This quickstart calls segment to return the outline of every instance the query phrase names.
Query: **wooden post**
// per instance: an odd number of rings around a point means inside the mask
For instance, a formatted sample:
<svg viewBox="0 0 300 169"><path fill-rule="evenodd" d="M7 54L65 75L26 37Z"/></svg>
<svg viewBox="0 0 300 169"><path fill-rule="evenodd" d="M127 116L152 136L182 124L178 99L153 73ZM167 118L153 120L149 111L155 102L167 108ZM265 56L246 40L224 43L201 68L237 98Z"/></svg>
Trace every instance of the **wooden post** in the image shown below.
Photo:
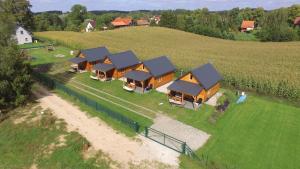
<svg viewBox="0 0 300 169"><path fill-rule="evenodd" d="M181 101L183 105L183 103L184 93L182 93L182 96Z"/></svg>
<svg viewBox="0 0 300 169"><path fill-rule="evenodd" d="M144 81L142 81L142 86L143 92L144 94Z"/></svg>

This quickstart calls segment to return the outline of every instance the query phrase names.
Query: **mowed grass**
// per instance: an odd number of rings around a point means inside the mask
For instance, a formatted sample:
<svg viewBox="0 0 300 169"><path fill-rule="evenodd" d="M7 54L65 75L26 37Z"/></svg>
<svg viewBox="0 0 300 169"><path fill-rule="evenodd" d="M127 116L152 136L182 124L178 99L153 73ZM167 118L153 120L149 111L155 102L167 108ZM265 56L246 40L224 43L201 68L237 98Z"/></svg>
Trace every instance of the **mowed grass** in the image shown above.
<svg viewBox="0 0 300 169"><path fill-rule="evenodd" d="M112 52L118 52L126 50L133 50L140 59L147 59L163 55L168 55L178 68L190 69L211 61L222 74L232 75L236 77L252 77L258 81L262 81L271 80L274 84L282 80L288 80L290 85L300 86L300 42L282 42L278 43L274 42L269 43L241 41L231 41L207 37L181 31L158 27L132 27L109 31L87 33L65 32L39 32L34 35L44 37L49 39L62 41L69 46L81 46L81 48L87 48L101 46L106 46Z"/></svg>
<svg viewBox="0 0 300 169"><path fill-rule="evenodd" d="M235 167L239 169L263 169L267 168L278 169L284 168L289 169L300 168L300 147L298 143L300 142L300 108L291 105L284 101L276 101L266 97L257 96L250 93L245 103L237 105L233 102L223 116L219 118L216 124L212 124L208 121L214 109L209 106L204 106L199 111L195 111L169 106L166 95L154 91L144 95L126 92L122 88L122 82L117 80L112 82L105 83L93 80L89 78L89 73L75 74L75 80L117 96L121 98L150 108L158 112L164 113L194 127L207 132L212 135L207 144L202 148L195 152L200 156L203 154L208 155L210 161L214 161L216 165L224 167L226 166ZM189 169L198 167L198 164L188 158L181 157L181 168ZM56 74L52 72L50 73L57 76L61 76L64 74ZM231 90L222 90L224 91L233 94ZM64 64L68 63L59 63L59 65ZM116 124L112 123L113 128ZM165 103L160 106L159 103ZM68 86L72 82L69 81Z"/></svg>
<svg viewBox="0 0 300 169"><path fill-rule="evenodd" d="M35 104L32 103L24 107L21 107L9 113L12 115L7 119L0 123L0 168L10 169L33 168L53 169L56 168L96 169L110 168L110 164L115 163L106 155L98 151L96 156L91 156L88 158L83 158L84 150L84 146L89 145L88 141L76 132L67 132L65 124L62 120L56 119L49 110L44 111L44 114L41 114L42 109Z"/></svg>
<svg viewBox="0 0 300 169"><path fill-rule="evenodd" d="M277 169L293 169L300 168L300 116L300 108L295 107L264 98L262 98L255 96L250 96L245 103L239 105L233 104L231 105L222 118L220 118L215 127L215 132L205 146L196 152L199 156L203 154L208 155L209 160L213 161L219 166L224 166L234 167L240 169L264 169L268 168ZM182 157L181 162L182 168L192 168L194 163L187 159Z"/></svg>
<svg viewBox="0 0 300 169"><path fill-rule="evenodd" d="M27 51L28 53L32 58L31 64L35 66L36 65L47 64L61 62L65 61L74 56L70 55L70 51L71 49L64 47L60 46L56 46L54 51L47 51L47 49L46 48L28 49ZM63 55L65 57L58 57L59 55ZM42 43L41 45L43 45Z"/></svg>

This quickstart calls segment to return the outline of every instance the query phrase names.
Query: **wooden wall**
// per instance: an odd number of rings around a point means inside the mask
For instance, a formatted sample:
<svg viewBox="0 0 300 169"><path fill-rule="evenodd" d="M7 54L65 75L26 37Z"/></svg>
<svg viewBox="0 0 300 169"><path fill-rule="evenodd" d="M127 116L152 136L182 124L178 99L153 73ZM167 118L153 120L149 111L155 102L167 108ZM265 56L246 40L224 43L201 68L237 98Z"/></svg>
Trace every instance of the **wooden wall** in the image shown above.
<svg viewBox="0 0 300 169"><path fill-rule="evenodd" d="M181 77L180 80L186 81L189 82L196 84L199 84L198 80L194 77L193 77L191 73L187 73L187 74Z"/></svg>
<svg viewBox="0 0 300 169"><path fill-rule="evenodd" d="M166 74L160 77L155 77L157 78L152 77L150 81L151 85L152 83L153 88L157 88L167 83L168 83L173 80L173 79L175 75L175 73L173 72Z"/></svg>

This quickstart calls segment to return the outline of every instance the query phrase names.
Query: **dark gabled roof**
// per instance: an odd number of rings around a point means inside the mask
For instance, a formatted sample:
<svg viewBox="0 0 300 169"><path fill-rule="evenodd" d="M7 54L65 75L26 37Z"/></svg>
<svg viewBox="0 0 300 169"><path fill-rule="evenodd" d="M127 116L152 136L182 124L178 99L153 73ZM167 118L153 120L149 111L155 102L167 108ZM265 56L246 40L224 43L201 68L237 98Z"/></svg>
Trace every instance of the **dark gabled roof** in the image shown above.
<svg viewBox="0 0 300 169"><path fill-rule="evenodd" d="M132 51L125 51L120 53L109 55L108 57L112 63L118 70L121 69L136 65L140 63L140 62L136 56Z"/></svg>
<svg viewBox="0 0 300 169"><path fill-rule="evenodd" d="M175 67L171 62L166 56L162 56L150 60L144 61L143 64L147 67L150 72L154 77L158 77L171 72L175 71L176 69Z"/></svg>
<svg viewBox="0 0 300 169"><path fill-rule="evenodd" d="M200 85L185 81L181 80L177 80L173 82L168 88L168 90L176 91L179 92L193 96L197 96L203 89Z"/></svg>
<svg viewBox="0 0 300 169"><path fill-rule="evenodd" d="M134 80L139 81L143 81L149 79L151 76L151 74L147 72L142 71L138 71L134 70L133 71L127 72L124 76L124 77Z"/></svg>
<svg viewBox="0 0 300 169"><path fill-rule="evenodd" d="M106 72L111 70L115 68L114 67L112 64L110 64L99 63L93 66L94 71L95 70L98 70L102 72Z"/></svg>
<svg viewBox="0 0 300 169"><path fill-rule="evenodd" d="M70 62L77 64L87 61L86 58L77 57L69 59Z"/></svg>
<svg viewBox="0 0 300 169"><path fill-rule="evenodd" d="M110 55L110 53L106 47L97 47L99 48L94 48L82 50L80 52L86 57L88 62L91 62L99 60L104 60L106 56Z"/></svg>
<svg viewBox="0 0 300 169"><path fill-rule="evenodd" d="M191 71L191 72L196 79L200 82L203 87L207 90L214 86L217 83L222 80L222 77L213 66L213 65L209 63L202 66Z"/></svg>

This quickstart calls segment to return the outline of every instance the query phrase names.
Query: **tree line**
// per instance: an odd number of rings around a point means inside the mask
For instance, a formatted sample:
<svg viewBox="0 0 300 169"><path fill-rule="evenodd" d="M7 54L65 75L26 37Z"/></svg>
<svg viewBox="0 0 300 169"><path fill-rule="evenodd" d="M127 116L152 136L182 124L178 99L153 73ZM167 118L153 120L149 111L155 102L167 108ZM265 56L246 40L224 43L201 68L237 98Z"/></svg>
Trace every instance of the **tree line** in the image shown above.
<svg viewBox="0 0 300 169"><path fill-rule="evenodd" d="M208 36L226 39L235 39L235 34L240 31L241 24L243 20L250 20L255 21L255 25L256 29L253 33L256 37L262 41L287 41L300 40L300 27L294 25L294 21L297 16L300 16L300 5L294 5L287 8L283 8L277 9L270 11L266 11L262 8L243 8L245 9L234 8L231 10L219 12L210 12L207 8L199 9L191 11L167 11L162 13L161 18L160 26L171 28Z"/></svg>
<svg viewBox="0 0 300 169"><path fill-rule="evenodd" d="M122 16L129 16L135 19L144 18L148 19L154 15L161 15L161 20L159 25L151 24L153 26L159 26L171 28L212 37L235 40L237 34L239 34L241 24L243 20L251 20L255 21L256 30L250 33L258 39L262 41L289 41L300 40L300 26L295 26L294 21L296 17L300 16L300 5L292 5L291 7L283 8L267 11L261 7L257 8L235 8L225 11L210 11L206 8L193 10L186 10L182 9L172 10L145 11L121 12L114 12L110 11L106 12L88 12L86 7L81 5L74 5L69 12L64 14L47 12L32 15L32 23L24 23L34 25L30 27L35 31L60 31L64 30L69 31L80 31L85 28L87 19L92 19L96 21L98 30L103 27L112 28L110 22L117 17Z"/></svg>

